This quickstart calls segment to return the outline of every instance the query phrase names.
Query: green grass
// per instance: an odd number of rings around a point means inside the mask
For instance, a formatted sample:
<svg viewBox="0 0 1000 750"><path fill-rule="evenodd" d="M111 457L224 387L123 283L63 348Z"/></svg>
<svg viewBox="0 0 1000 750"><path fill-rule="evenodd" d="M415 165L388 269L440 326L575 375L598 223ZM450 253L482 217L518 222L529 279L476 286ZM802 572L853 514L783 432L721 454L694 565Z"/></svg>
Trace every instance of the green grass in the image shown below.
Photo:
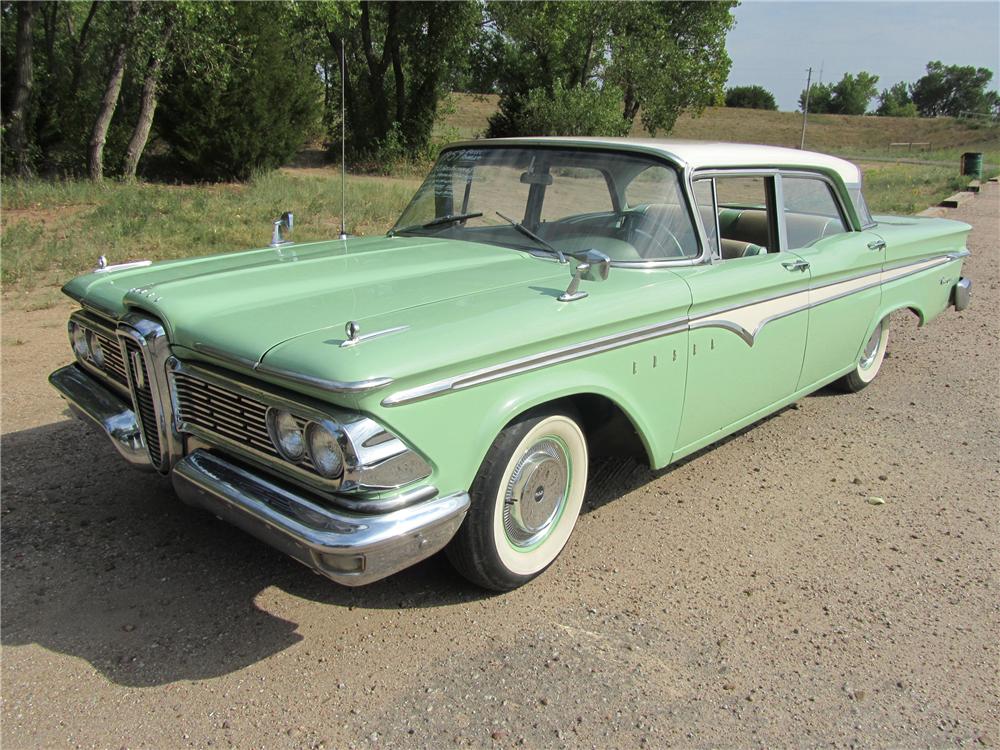
<svg viewBox="0 0 1000 750"><path fill-rule="evenodd" d="M304 241L334 237L339 229L341 200L339 174L333 169L311 169L293 172L284 170L256 178L245 184L197 185L180 186L142 183L133 186L111 183L96 185L83 181L47 182L38 180L4 182L2 194L2 278L4 286L33 287L54 277L65 279L94 267L97 257L103 253L112 263L141 258L163 259L184 257L263 246L270 240L271 223L284 209L295 211L295 240ZM393 223L419 184L419 180L348 176L348 229L357 235L384 232Z"/></svg>
<svg viewBox="0 0 1000 750"><path fill-rule="evenodd" d="M340 180L336 168L308 166L314 159L297 168L281 170L241 184L168 185L152 183L95 185L86 181L3 181L0 233L0 275L5 290L29 291L44 285L54 285L91 268L102 253L113 263L142 258L161 259L191 256L263 246L270 240L271 221L286 209L295 211L295 240L306 241L336 236L340 220ZM989 177L1000 162L1000 127L972 127L952 119L885 118L822 115L811 117L807 137L808 148L843 155L863 166L867 201L874 212L908 214L935 204L967 183L958 177L958 158L963 151L983 151ZM796 146L799 142L800 114L710 107L701 117L681 116L671 136ZM394 177L348 176L348 228L353 234L383 233L395 220L415 190L427 165L407 165L392 169ZM454 94L444 103L434 138L470 138L482 134L497 98ZM930 141L931 150L903 152L889 148L889 142ZM886 159L906 159L944 163L950 166L896 163ZM36 300L28 304L49 306Z"/></svg>

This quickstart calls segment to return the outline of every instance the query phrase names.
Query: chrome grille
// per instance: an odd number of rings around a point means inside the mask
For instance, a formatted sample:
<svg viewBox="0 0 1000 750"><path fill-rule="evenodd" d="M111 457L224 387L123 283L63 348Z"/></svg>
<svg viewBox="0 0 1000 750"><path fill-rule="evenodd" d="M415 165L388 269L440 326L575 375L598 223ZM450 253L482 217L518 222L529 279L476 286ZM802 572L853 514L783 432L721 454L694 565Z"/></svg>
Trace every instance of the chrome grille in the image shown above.
<svg viewBox="0 0 1000 750"><path fill-rule="evenodd" d="M158 470L162 465L160 438L150 378L142 351L138 344L129 338L123 338L131 382L141 430L147 446L153 464Z"/></svg>
<svg viewBox="0 0 1000 750"><path fill-rule="evenodd" d="M178 416L182 422L199 427L273 456L279 456L270 439L266 421L267 406L263 403L212 384L182 372L175 372L173 376L177 401Z"/></svg>
<svg viewBox="0 0 1000 750"><path fill-rule="evenodd" d="M125 388L129 387L128 377L121 347L116 337L110 336L92 327L92 334L99 340L104 356L104 365L102 371Z"/></svg>

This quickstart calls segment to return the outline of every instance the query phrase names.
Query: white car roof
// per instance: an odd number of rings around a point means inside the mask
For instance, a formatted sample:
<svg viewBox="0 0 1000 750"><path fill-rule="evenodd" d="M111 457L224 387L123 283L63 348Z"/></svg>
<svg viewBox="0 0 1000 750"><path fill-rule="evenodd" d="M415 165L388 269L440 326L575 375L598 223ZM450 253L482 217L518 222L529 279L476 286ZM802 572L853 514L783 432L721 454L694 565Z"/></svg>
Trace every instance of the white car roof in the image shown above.
<svg viewBox="0 0 1000 750"><path fill-rule="evenodd" d="M483 145L487 143L499 143L533 145L605 145L611 148L629 146L659 152L679 164L693 169L716 168L749 168L786 167L817 168L837 173L848 186L860 185L861 173L857 166L846 160L820 153L790 148L764 145L679 139L638 138L562 137L525 137L513 138L489 139L471 142L467 145Z"/></svg>

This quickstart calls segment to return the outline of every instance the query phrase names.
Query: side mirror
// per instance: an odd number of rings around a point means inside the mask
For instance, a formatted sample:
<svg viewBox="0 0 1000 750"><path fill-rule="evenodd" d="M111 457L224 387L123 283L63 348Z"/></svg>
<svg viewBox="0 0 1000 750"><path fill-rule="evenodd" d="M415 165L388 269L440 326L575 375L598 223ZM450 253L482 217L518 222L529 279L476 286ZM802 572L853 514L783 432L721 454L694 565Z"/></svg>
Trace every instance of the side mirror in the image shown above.
<svg viewBox="0 0 1000 750"><path fill-rule="evenodd" d="M565 302L577 300L588 296L587 292L579 291L579 285L582 280L593 281L603 281L608 278L612 260L605 254L593 249L589 249L583 252L569 255L570 269L573 275L570 284L564 293L558 297L558 301Z"/></svg>
<svg viewBox="0 0 1000 750"><path fill-rule="evenodd" d="M292 242L283 236L283 230L290 232L293 228L294 222L294 218L293 213L285 211L278 219L273 222L273 231L270 246L276 247Z"/></svg>

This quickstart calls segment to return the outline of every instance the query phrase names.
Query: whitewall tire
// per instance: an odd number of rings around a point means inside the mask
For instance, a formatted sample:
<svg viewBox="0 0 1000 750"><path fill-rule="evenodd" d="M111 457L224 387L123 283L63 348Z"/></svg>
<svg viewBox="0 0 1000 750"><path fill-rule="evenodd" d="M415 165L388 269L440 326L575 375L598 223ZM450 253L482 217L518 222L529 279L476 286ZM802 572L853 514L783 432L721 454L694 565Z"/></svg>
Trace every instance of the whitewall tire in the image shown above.
<svg viewBox="0 0 1000 750"><path fill-rule="evenodd" d="M518 587L540 574L557 558L569 539L581 510L586 488L588 457L586 439L576 419L566 413L547 413L523 418L506 427L495 440L470 490L472 504L463 525L447 549L448 558L462 575L485 588L504 591Z"/></svg>
<svg viewBox="0 0 1000 750"><path fill-rule="evenodd" d="M860 354L854 370L837 382L846 392L857 392L861 390L874 380L881 368L886 352L889 333L889 318L887 317L881 320L867 340Z"/></svg>

